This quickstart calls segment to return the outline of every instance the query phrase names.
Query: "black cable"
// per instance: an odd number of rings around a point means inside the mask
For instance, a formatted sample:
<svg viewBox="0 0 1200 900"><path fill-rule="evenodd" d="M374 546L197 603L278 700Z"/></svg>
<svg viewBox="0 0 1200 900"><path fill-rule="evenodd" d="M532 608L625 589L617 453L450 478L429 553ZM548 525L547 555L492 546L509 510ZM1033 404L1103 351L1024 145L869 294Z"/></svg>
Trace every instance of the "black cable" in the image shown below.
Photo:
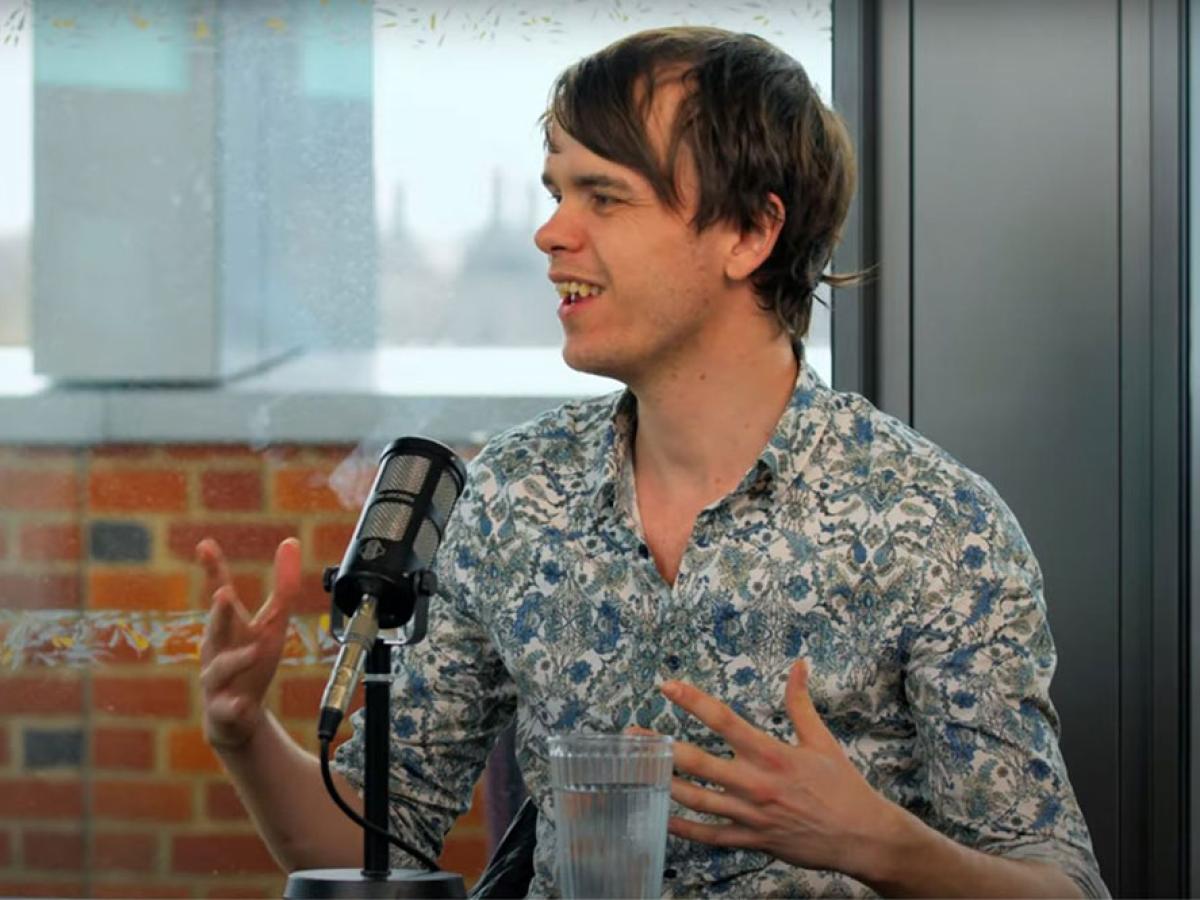
<svg viewBox="0 0 1200 900"><path fill-rule="evenodd" d="M342 799L332 779L329 764L329 740L321 739L320 744L320 758L322 777L327 790L337 806L353 821L361 827L372 831L385 837L390 843L421 862L430 872L440 872L439 866L422 852L410 846L388 831L368 821L357 813Z"/></svg>

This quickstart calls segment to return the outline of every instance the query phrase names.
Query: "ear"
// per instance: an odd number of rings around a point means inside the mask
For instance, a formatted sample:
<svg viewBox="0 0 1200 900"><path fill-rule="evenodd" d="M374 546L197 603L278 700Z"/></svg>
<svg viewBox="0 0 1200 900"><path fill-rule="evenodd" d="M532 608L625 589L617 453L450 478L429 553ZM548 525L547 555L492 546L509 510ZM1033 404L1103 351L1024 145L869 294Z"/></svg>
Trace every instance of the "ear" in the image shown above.
<svg viewBox="0 0 1200 900"><path fill-rule="evenodd" d="M773 193L768 193L767 208L752 227L737 234L726 258L725 276L734 281L746 280L770 255L777 240L786 216L785 209L779 197Z"/></svg>

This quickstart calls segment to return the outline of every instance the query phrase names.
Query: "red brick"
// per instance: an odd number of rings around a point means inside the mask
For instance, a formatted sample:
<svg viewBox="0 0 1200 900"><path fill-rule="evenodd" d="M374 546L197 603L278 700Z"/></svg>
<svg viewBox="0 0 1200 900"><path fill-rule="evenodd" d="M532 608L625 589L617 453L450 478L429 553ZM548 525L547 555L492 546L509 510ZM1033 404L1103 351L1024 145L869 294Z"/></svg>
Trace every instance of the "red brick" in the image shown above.
<svg viewBox="0 0 1200 900"><path fill-rule="evenodd" d="M10 741L8 729L4 726L0 726L0 767L7 766L10 759Z"/></svg>
<svg viewBox="0 0 1200 900"><path fill-rule="evenodd" d="M89 482L89 496L93 510L108 512L184 512L188 505L186 473L179 471L167 469L119 468L92 471Z"/></svg>
<svg viewBox="0 0 1200 900"><path fill-rule="evenodd" d="M29 778L14 779L0 779L0 816L27 819L65 818L74 819L82 815L83 800L82 787L79 782Z"/></svg>
<svg viewBox="0 0 1200 900"><path fill-rule="evenodd" d="M340 562L354 533L356 522L356 518L343 522L318 524L314 527L311 547L313 558L323 565L332 565Z"/></svg>
<svg viewBox="0 0 1200 900"><path fill-rule="evenodd" d="M201 727L190 727L174 728L168 733L168 756L170 769L175 772L222 772L220 762L205 741Z"/></svg>
<svg viewBox="0 0 1200 900"><path fill-rule="evenodd" d="M66 882L62 881L0 881L0 897L81 897L86 895L81 881Z"/></svg>
<svg viewBox="0 0 1200 900"><path fill-rule="evenodd" d="M177 835L172 838L172 871L180 873L218 875L227 874L278 873L279 868L259 838L252 835Z"/></svg>
<svg viewBox="0 0 1200 900"><path fill-rule="evenodd" d="M98 727L92 732L91 739L93 766L104 769L143 770L152 768L154 764L154 752L153 733L144 729Z"/></svg>
<svg viewBox="0 0 1200 900"><path fill-rule="evenodd" d="M151 900L158 898L190 898L192 894L189 888L170 884L138 882L134 883L118 882L93 883L91 887L91 896L98 898L131 898L147 898Z"/></svg>
<svg viewBox="0 0 1200 900"><path fill-rule="evenodd" d="M21 714L77 714L82 712L83 706L82 682L76 678L60 678L19 676L0 678L0 714L8 715Z"/></svg>
<svg viewBox="0 0 1200 900"><path fill-rule="evenodd" d="M80 509L79 482L74 471L8 467L0 467L0 508L8 511L75 510Z"/></svg>
<svg viewBox="0 0 1200 900"><path fill-rule="evenodd" d="M282 681L280 689L280 714L286 718L313 718L319 710L320 700L327 681L318 677L292 676Z"/></svg>
<svg viewBox="0 0 1200 900"><path fill-rule="evenodd" d="M269 465L279 465L283 463L296 460L302 457L304 453L304 447L299 445L277 444L265 448L261 454L261 458Z"/></svg>
<svg viewBox="0 0 1200 900"><path fill-rule="evenodd" d="M292 718L315 719L320 708L320 701L327 682L327 676L310 677L306 676L291 676L282 682L280 712L283 717ZM348 713L357 709L364 704L364 687L359 683L352 698Z"/></svg>
<svg viewBox="0 0 1200 900"><path fill-rule="evenodd" d="M27 525L22 528L20 534L20 556L23 560L36 562L49 561L75 561L81 558L82 538L79 522L66 523Z"/></svg>
<svg viewBox="0 0 1200 900"><path fill-rule="evenodd" d="M38 446L24 446L8 448L8 455L16 459L63 465L73 465L76 461L78 451L73 448L57 445L40 445Z"/></svg>
<svg viewBox="0 0 1200 900"><path fill-rule="evenodd" d="M206 508L215 510L258 511L262 509L264 494L262 476L258 471L232 471L215 470L204 472L201 477L201 492L203 504Z"/></svg>
<svg viewBox="0 0 1200 900"><path fill-rule="evenodd" d="M198 660L200 647L203 635L204 624L197 622L179 623L172 626L159 651L162 657L180 659L191 659Z"/></svg>
<svg viewBox="0 0 1200 900"><path fill-rule="evenodd" d="M331 596L323 589L323 572L308 572L301 575L299 596L297 597L293 612L298 615L330 613L331 607Z"/></svg>
<svg viewBox="0 0 1200 900"><path fill-rule="evenodd" d="M462 875L465 881L472 882L481 874L486 864L488 856L487 840L485 835L456 835L451 833L448 837L438 860L439 867Z"/></svg>
<svg viewBox="0 0 1200 900"><path fill-rule="evenodd" d="M296 523L250 524L213 522L209 523L174 523L168 529L168 547L173 557L191 562L195 559L195 545L204 537L211 537L219 543L228 559L232 561L252 560L269 562L273 559L276 548L283 540L299 533Z"/></svg>
<svg viewBox="0 0 1200 900"><path fill-rule="evenodd" d="M133 569L93 569L89 577L89 606L94 609L145 610L186 610L189 606L191 588L189 576L182 572L151 572Z"/></svg>
<svg viewBox="0 0 1200 900"><path fill-rule="evenodd" d="M23 861L25 869L57 871L62 869L81 870L84 866L84 843L82 834L78 831L38 831L26 829L22 835L22 851Z"/></svg>
<svg viewBox="0 0 1200 900"><path fill-rule="evenodd" d="M9 833L6 829L5 831L0 831L0 868L7 868L12 863L11 841Z"/></svg>
<svg viewBox="0 0 1200 900"><path fill-rule="evenodd" d="M254 573L232 573L232 579L235 591L248 610L254 610L264 597L264 580L261 575ZM206 608L211 598L205 598Z"/></svg>
<svg viewBox="0 0 1200 900"><path fill-rule="evenodd" d="M142 633L131 625L125 624L98 626L93 634L92 643L99 660L106 664L147 663L154 659L154 648Z"/></svg>
<svg viewBox="0 0 1200 900"><path fill-rule="evenodd" d="M226 782L215 782L207 785L205 806L208 817L214 820L243 820L247 818L247 813L233 786Z"/></svg>
<svg viewBox="0 0 1200 900"><path fill-rule="evenodd" d="M93 707L99 711L117 715L141 716L188 717L191 713L191 700L188 680L181 678L96 677L93 686Z"/></svg>
<svg viewBox="0 0 1200 900"><path fill-rule="evenodd" d="M155 868L158 844L157 836L150 834L137 834L115 833L113 834L96 834L93 839L92 869L99 871L129 871L142 872L151 871Z"/></svg>
<svg viewBox="0 0 1200 900"><path fill-rule="evenodd" d="M92 459L115 460L130 460L143 461L153 455L155 448L145 444L117 443L95 445L89 449Z"/></svg>
<svg viewBox="0 0 1200 900"><path fill-rule="evenodd" d="M337 444L309 445L309 450L312 456L319 459L327 459L335 462L340 462L355 453L356 446L348 443L340 443Z"/></svg>
<svg viewBox="0 0 1200 900"><path fill-rule="evenodd" d="M273 481L274 491L274 505L276 509L293 512L342 511L347 507L329 486L329 473L325 468L305 467L284 469L275 473Z"/></svg>
<svg viewBox="0 0 1200 900"><path fill-rule="evenodd" d="M209 444L166 445L164 449L167 457L180 460L202 460L236 458L258 458L261 452L243 444Z"/></svg>
<svg viewBox="0 0 1200 900"><path fill-rule="evenodd" d="M190 820L192 813L192 793L190 784L174 782L136 780L132 781L97 781L92 785L93 813L96 817L131 821L184 822Z"/></svg>
<svg viewBox="0 0 1200 900"><path fill-rule="evenodd" d="M19 610L78 609L80 605L79 579L73 574L44 574L34 575L19 573L0 573L0 609Z"/></svg>

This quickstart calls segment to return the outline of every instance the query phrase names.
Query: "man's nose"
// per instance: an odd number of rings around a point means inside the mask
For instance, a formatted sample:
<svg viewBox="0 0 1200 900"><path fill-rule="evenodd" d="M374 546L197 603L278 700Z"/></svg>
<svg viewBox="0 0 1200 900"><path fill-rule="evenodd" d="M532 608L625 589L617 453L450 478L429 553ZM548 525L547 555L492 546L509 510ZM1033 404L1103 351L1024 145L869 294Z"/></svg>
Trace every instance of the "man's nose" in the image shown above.
<svg viewBox="0 0 1200 900"><path fill-rule="evenodd" d="M545 254L550 255L554 253L578 249L582 242L582 236L579 227L565 211L565 204L560 203L548 219L534 234L535 245Z"/></svg>

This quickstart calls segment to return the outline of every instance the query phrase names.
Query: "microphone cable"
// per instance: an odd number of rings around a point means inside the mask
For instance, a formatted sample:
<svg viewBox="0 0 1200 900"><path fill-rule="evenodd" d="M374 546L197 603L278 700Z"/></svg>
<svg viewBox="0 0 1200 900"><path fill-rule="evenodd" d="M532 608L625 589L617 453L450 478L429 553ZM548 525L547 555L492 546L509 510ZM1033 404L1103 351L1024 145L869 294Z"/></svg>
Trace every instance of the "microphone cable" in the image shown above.
<svg viewBox="0 0 1200 900"><path fill-rule="evenodd" d="M422 852L411 846L395 835L363 818L346 803L339 793L332 779L329 762L330 740L323 737L320 741L320 761L322 778L328 792L341 811L358 825L386 838L389 843L416 859L431 872L441 871L436 862Z"/></svg>

